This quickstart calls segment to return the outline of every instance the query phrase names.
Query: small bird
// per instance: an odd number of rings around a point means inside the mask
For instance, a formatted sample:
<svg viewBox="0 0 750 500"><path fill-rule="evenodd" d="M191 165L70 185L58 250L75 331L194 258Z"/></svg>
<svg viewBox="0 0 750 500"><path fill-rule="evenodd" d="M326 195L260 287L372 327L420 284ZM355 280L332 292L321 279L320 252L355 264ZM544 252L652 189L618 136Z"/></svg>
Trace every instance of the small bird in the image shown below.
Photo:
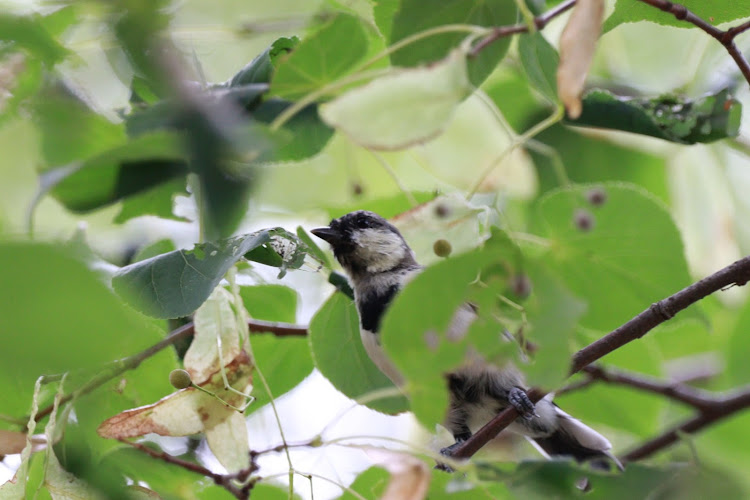
<svg viewBox="0 0 750 500"><path fill-rule="evenodd" d="M608 468L606 460L611 460L619 469L623 467L610 452L611 445L605 437L563 411L547 397L534 404L527 397L522 375L512 364L498 367L476 359L446 376L450 397L450 403L445 425L456 440L455 444L443 449L442 453L449 456L456 447L508 406L513 406L521 415L507 429L525 436L546 456L570 456L580 462L590 460L599 467ZM413 252L397 229L382 217L370 211L355 211L333 220L328 227L313 229L312 233L330 244L336 258L347 274L351 282L360 318L361 339L368 354L377 367L399 387L404 383L403 376L386 355L380 344L378 332L385 311L400 290L423 269L416 260ZM456 311L448 330L466 330L476 316L474 306L467 304ZM452 334L459 336L464 332L459 331Z"/></svg>

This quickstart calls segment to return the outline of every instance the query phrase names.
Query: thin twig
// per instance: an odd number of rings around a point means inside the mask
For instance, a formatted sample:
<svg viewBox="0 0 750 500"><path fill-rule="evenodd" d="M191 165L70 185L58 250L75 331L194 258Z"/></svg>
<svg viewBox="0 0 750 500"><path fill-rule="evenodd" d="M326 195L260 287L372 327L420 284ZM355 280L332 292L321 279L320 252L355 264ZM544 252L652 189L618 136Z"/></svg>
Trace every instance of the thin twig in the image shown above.
<svg viewBox="0 0 750 500"><path fill-rule="evenodd" d="M184 338L194 335L194 324L190 322L174 330L165 338L159 342L139 353L115 362L109 370L104 370L80 388L68 394L61 399L61 404L88 394L109 381L125 372L136 368L145 360L167 347ZM248 323L249 331L255 333L271 333L276 336L307 336L307 327L298 325L250 319ZM52 404L39 411L35 417L38 422L52 412Z"/></svg>
<svg viewBox="0 0 750 500"><path fill-rule="evenodd" d="M695 14L683 5L665 0L639 0L665 12L674 15L675 19L691 23L711 36L724 46L729 54L734 60L747 82L750 84L750 65L747 60L734 43L734 38L741 33L750 29L750 22L746 22L725 31L719 29Z"/></svg>
<svg viewBox="0 0 750 500"><path fill-rule="evenodd" d="M654 304L637 316L612 332L579 351L573 356L570 374L580 371L585 367L633 340L640 338L658 325L672 318L675 314L714 292L724 289L732 285L743 286L750 278L750 257L746 257ZM455 449L452 455L455 458L469 458L515 420L519 415L515 408L509 407L502 411L486 425ZM750 405L750 390L747 395L741 394L734 399L723 400L724 410L728 412L717 415L712 407L708 413L702 413L703 417L699 422L699 428ZM684 428L674 429L674 441L663 437L666 446L676 440L678 432L693 432L693 426L698 425L689 421ZM532 402L536 402L544 396L545 392L538 389L533 389L528 392ZM630 453L623 458L629 461Z"/></svg>
<svg viewBox="0 0 750 500"><path fill-rule="evenodd" d="M250 467L239 472L225 475L216 473L196 463L184 460L161 451L157 451L142 444L121 438L118 440L143 452L152 457L204 476L213 480L215 484L223 488L240 500L246 500L248 497L248 492L233 482L239 478L246 478L257 469L257 465L251 461Z"/></svg>
<svg viewBox="0 0 750 500"><path fill-rule="evenodd" d="M516 34L529 32L529 27L527 24L517 24L515 25L501 26L494 28L490 34L478 42L469 53L469 57L475 57L489 45L499 39ZM546 12L534 18L533 23L537 30L543 29L551 20L565 12L575 5L576 0L567 0Z"/></svg>

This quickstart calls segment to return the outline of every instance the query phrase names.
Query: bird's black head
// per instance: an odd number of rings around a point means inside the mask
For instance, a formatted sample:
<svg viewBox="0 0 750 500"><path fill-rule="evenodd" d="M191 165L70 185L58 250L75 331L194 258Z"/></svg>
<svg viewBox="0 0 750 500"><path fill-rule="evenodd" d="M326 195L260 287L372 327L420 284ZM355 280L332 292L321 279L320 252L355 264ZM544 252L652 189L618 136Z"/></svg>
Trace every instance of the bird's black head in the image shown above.
<svg viewBox="0 0 750 500"><path fill-rule="evenodd" d="M383 218L373 212L365 211L356 211L347 214L337 219L333 219L328 227L315 229L310 232L331 244L336 258L349 275L354 278L369 274L374 274L390 271L405 265L416 265L412 252L398 230Z"/></svg>

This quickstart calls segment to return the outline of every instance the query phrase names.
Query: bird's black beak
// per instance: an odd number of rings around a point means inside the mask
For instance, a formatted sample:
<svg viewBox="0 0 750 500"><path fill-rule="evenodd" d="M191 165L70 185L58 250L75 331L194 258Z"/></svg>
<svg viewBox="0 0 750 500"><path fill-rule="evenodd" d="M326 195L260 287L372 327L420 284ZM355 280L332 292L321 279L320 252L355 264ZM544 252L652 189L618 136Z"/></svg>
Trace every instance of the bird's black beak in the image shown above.
<svg viewBox="0 0 750 500"><path fill-rule="evenodd" d="M310 230L312 234L324 240L330 244L335 245L341 242L342 240L341 234L336 230L329 227L323 227Z"/></svg>

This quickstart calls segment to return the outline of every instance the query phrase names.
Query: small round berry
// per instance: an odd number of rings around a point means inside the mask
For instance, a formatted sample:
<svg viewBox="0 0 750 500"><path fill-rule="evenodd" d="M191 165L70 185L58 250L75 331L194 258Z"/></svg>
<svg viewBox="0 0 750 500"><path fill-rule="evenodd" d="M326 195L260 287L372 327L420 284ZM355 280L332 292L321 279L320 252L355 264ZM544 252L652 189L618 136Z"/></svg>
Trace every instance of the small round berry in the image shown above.
<svg viewBox="0 0 750 500"><path fill-rule="evenodd" d="M451 254L452 250L452 245L447 240L443 239L439 239L434 242L433 250L436 255L440 257L447 257Z"/></svg>
<svg viewBox="0 0 750 500"><path fill-rule="evenodd" d="M526 298L530 295L532 288L532 284L530 280L527 275L523 274L516 274L511 279L511 288L513 292L517 297L522 298Z"/></svg>
<svg viewBox="0 0 750 500"><path fill-rule="evenodd" d="M595 219L593 215L588 211L584 209L578 209L574 214L574 223L577 229L586 232L592 230L595 224Z"/></svg>
<svg viewBox="0 0 750 500"><path fill-rule="evenodd" d="M596 187L598 188L593 188L586 192L586 197L589 203L594 206L602 206L607 200L607 192L602 188Z"/></svg>
<svg viewBox="0 0 750 500"><path fill-rule="evenodd" d="M449 216L450 214L450 208L444 204L443 203L439 203L434 207L435 215L439 218L445 218Z"/></svg>
<svg viewBox="0 0 750 500"><path fill-rule="evenodd" d="M353 183L352 186L352 191L355 196L360 196L363 194L364 190L361 184L359 183Z"/></svg>
<svg viewBox="0 0 750 500"><path fill-rule="evenodd" d="M183 389L191 386L192 382L191 378L189 374L186 370L182 369L176 369L170 372L169 377L170 384L177 389Z"/></svg>

